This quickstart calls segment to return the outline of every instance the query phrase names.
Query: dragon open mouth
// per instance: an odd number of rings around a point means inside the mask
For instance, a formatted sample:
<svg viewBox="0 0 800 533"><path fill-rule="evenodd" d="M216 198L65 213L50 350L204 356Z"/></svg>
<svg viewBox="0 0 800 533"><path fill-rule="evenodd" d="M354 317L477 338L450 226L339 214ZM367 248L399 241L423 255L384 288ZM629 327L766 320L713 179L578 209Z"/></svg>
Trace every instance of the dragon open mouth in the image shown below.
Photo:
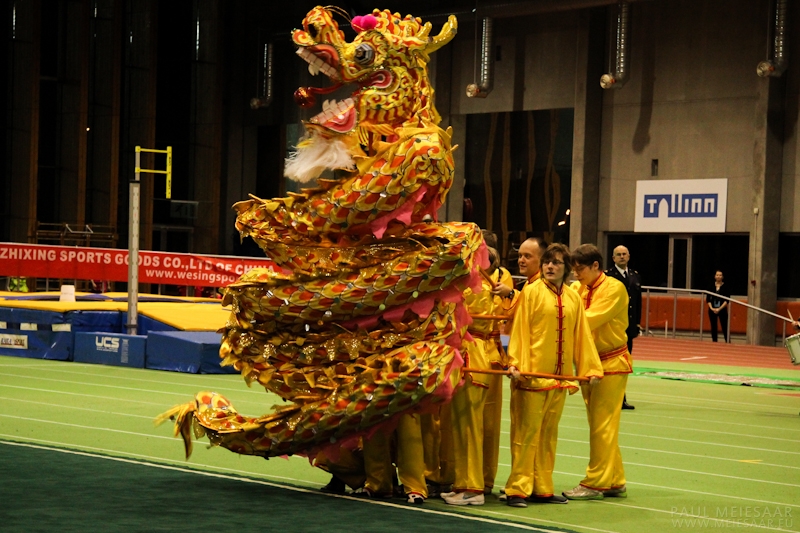
<svg viewBox="0 0 800 533"><path fill-rule="evenodd" d="M336 90L342 86L341 79L334 65L338 65L338 55L333 47L325 46L319 46L312 49L300 47L296 53L309 64L309 73L315 76L321 72L336 83L329 88L317 88L311 87L297 90L300 96L296 98L301 106L310 106L315 104L314 94L327 94ZM340 133L345 133L352 130L356 124L355 102L352 97L342 101L332 101L326 100L323 104L323 111L311 118L310 122Z"/></svg>
<svg viewBox="0 0 800 533"><path fill-rule="evenodd" d="M357 123L356 101L358 92L365 87L388 88L392 83L394 78L388 70L379 69L359 81L360 89L351 96L341 101L331 100L324 101L322 112L311 118L310 122L339 133L345 133L354 129ZM295 94L296 102L303 107L309 107L314 105L316 100L314 95L323 94L328 94L342 87L341 77L338 72L339 58L335 48L327 45L319 45L308 47L299 47L296 53L309 64L309 73L315 76L321 72L334 82L332 86L325 88L319 88L311 87L298 89Z"/></svg>

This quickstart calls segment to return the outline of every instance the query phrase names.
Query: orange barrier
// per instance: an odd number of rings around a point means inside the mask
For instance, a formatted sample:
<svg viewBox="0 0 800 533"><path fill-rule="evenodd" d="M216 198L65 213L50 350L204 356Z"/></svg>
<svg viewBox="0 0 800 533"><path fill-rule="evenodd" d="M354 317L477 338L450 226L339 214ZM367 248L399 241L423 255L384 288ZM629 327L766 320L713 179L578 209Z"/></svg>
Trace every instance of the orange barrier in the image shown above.
<svg viewBox="0 0 800 533"><path fill-rule="evenodd" d="M675 316L675 329L682 331L699 331L701 306L699 297L681 296L675 297L671 295L650 293L649 326L650 330L662 330L666 324L669 330L673 330L673 308L677 302L677 312ZM747 322L747 308L736 304L730 304L731 320L731 332L739 334L746 334ZM787 310L789 310L796 320L800 319L800 301L778 301L776 314L788 317ZM710 323L705 299L703 299L703 331L710 334ZM646 293L643 295L641 324L643 328L646 324L647 302ZM775 318L775 335L782 335L784 321ZM786 336L794 335L795 331L787 322L786 327ZM739 301L747 304L747 298L734 298Z"/></svg>

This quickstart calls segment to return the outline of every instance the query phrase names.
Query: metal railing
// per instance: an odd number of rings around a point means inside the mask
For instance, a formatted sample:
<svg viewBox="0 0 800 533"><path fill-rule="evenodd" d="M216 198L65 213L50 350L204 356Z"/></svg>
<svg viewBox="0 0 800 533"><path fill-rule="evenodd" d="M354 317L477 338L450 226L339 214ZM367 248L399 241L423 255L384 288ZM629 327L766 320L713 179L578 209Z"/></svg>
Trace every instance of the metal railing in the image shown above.
<svg viewBox="0 0 800 533"><path fill-rule="evenodd" d="M650 297L651 291L659 291L667 293L673 293L673 306L672 337L675 338L677 330L677 301L678 293L684 293L700 295L700 325L699 330L700 340L703 340L704 328L703 330L706 304L706 298L703 296L709 296L728 301L729 305L734 303L742 306L773 317L783 321L782 344L786 338L786 323L792 324L794 322L789 318L729 297L722 296L707 290L688 289L648 286L643 285L641 288L646 291L645 333L650 335ZM730 329L732 313L732 307L728 313L726 328L727 336L727 342L730 342Z"/></svg>

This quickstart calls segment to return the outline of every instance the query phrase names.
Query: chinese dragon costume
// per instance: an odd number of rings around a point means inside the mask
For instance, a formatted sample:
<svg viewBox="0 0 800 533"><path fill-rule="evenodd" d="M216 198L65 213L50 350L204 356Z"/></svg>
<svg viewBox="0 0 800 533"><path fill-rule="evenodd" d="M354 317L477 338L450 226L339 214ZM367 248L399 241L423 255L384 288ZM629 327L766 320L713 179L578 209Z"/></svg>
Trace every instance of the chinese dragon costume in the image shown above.
<svg viewBox="0 0 800 533"><path fill-rule="evenodd" d="M438 35L430 36L431 24L416 18L378 10L350 21L357 37L348 43L333 16L336 8L315 7L291 37L312 74L324 73L334 84L329 88L299 88L294 97L304 108L314 104L315 94L326 94L348 83L359 86L348 99L323 103L322 111L305 123L306 133L294 157L287 160L286 175L300 182L316 179L317 186L283 198L264 200L253 197L235 205L239 233L253 238L277 265L278 269L253 269L226 288L223 302L233 309L223 333L220 355L223 365L234 365L249 385L256 382L288 402L262 417L241 416L225 398L214 392L200 392L193 401L161 415L157 421L175 420L176 433L183 436L188 458L193 438L206 435L212 443L238 453L268 457L299 453L312 455L331 446L341 446L413 409L448 399L461 376L460 343L470 318L463 304L463 290L480 284L479 267L488 263L480 231L473 223L434 223L454 178L450 129L441 130L427 71L428 55L450 41L456 33L456 19L452 16ZM338 170L339 179L322 179L319 174L327 168Z"/></svg>

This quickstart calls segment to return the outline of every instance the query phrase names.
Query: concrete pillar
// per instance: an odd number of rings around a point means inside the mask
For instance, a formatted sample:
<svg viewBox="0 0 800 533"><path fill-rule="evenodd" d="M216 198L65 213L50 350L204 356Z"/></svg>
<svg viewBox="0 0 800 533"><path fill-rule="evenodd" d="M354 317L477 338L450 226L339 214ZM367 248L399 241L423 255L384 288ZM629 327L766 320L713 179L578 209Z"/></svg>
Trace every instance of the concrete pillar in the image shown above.
<svg viewBox="0 0 800 533"><path fill-rule="evenodd" d="M599 81L602 74L605 43L605 27L606 21L605 8L581 10L578 19L576 58L574 121L571 195L570 208L570 246L575 247L582 243L597 242L598 236L598 217L600 150L603 90L600 86Z"/></svg>
<svg viewBox="0 0 800 533"><path fill-rule="evenodd" d="M89 86L92 97L89 105L87 183L87 194L86 223L116 226L117 221L120 185L119 180L121 85L121 70L120 58L122 38L122 0L98 0L92 13L90 42L91 62Z"/></svg>
<svg viewBox="0 0 800 533"><path fill-rule="evenodd" d="M155 149L157 61L157 0L143 0L136 2L126 2L124 33L123 68L123 99L126 103L123 114L125 127L121 132L122 141L120 154L122 174L121 185L119 192L118 226L121 247L127 246L129 193L128 182L134 178L135 160L135 145ZM140 249L152 250L153 212L153 174L141 174L141 204ZM142 168L156 168L153 154L142 154ZM158 161L160 169L164 167L163 154Z"/></svg>
<svg viewBox="0 0 800 533"><path fill-rule="evenodd" d="M755 109L755 128L753 176L753 210L750 234L749 261L750 283L748 289L748 301L751 305L775 312L777 301L777 264L781 198L784 127L785 78L759 79ZM753 310L748 310L747 341L751 344L775 346L775 319Z"/></svg>
<svg viewBox="0 0 800 533"><path fill-rule="evenodd" d="M222 107L221 88L224 81L222 76L221 23L221 6L219 0L194 0L194 21L197 31L192 68L193 78L190 118L190 168L188 174L191 178L190 195L199 205L199 215L195 221L194 251L204 253L217 253L222 245L220 237L220 190L222 127Z"/></svg>
<svg viewBox="0 0 800 533"><path fill-rule="evenodd" d="M88 0L68 0L62 4L63 28L65 39L62 52L63 62L60 67L59 85L60 93L59 126L60 130L57 178L59 182L58 211L61 221L68 223L76 223L79 229L85 221L87 150L89 46L89 36L90 4Z"/></svg>
<svg viewBox="0 0 800 533"><path fill-rule="evenodd" d="M249 6L235 2L225 4L225 55L226 59L225 76L225 127L226 133L221 180L222 199L220 208L222 220L221 239L223 243L222 253L230 255L239 250L237 233L235 229L235 211L229 207L239 201L247 199L249 193L255 193L257 185L258 143L258 119L274 115L283 100L276 83L278 69L273 69L276 75L273 81L273 100L269 107L253 111L249 105L250 98L261 96L262 84L254 81L263 79L263 53L265 41L272 46L282 41L282 37L273 37L259 31L252 20L258 17ZM281 59L280 53L275 53L273 57L276 63ZM300 60L292 55L291 60ZM258 50L258 55L252 52Z"/></svg>
<svg viewBox="0 0 800 533"><path fill-rule="evenodd" d="M451 43L441 48L431 55L431 62L428 66L431 85L435 88L434 99L434 104L442 119L440 125L445 130L449 127L453 128L452 146L461 145L462 149L457 149L453 154L455 169L454 180L444 205L439 209L438 216L440 221L458 221L463 220L463 210L465 179L465 165L466 127L466 116L460 115L452 115L452 105L453 95L466 88L453 87L453 55L454 45Z"/></svg>
<svg viewBox="0 0 800 533"><path fill-rule="evenodd" d="M4 207L3 212L7 214L8 225L3 224L2 238L18 242L27 242L34 236L37 216L38 155L39 133L39 96L41 0L15 3L9 49L9 75L7 79L8 103L9 107L6 134L8 141L7 161L4 161L6 178L2 192Z"/></svg>

